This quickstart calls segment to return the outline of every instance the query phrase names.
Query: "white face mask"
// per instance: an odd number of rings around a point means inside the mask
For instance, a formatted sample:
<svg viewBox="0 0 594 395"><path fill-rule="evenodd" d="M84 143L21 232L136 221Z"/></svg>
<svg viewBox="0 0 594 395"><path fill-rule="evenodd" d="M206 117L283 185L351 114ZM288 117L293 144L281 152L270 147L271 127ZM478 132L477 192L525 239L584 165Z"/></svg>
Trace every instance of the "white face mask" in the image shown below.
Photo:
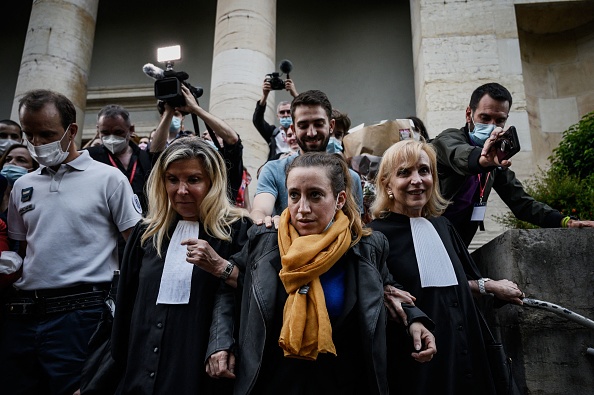
<svg viewBox="0 0 594 395"><path fill-rule="evenodd" d="M62 150L61 142L68 132L70 125L69 125L61 139L50 143L38 146L33 146L29 140L25 140L29 151L32 158L42 165L49 167L55 166L60 164L67 158L69 153L68 150L72 141L69 141L66 151Z"/></svg>
<svg viewBox="0 0 594 395"><path fill-rule="evenodd" d="M128 145L128 140L124 137L113 135L109 135L101 138L104 145L112 154L116 154L120 153L125 150Z"/></svg>
<svg viewBox="0 0 594 395"><path fill-rule="evenodd" d="M19 144L19 142L15 140L9 139L0 139L0 155L4 153L9 147L15 144Z"/></svg>

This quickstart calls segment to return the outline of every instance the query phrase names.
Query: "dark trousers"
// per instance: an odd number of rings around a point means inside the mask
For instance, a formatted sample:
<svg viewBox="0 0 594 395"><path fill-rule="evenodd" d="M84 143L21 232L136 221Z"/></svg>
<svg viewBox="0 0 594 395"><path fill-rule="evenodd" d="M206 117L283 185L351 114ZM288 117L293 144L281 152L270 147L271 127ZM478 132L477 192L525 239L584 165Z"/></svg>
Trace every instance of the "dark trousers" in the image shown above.
<svg viewBox="0 0 594 395"><path fill-rule="evenodd" d="M4 316L0 333L0 374L1 392L6 395L19 394L58 394L71 395L79 388L81 371L87 355L88 343L100 320L103 307L99 306L67 312L44 315Z"/></svg>

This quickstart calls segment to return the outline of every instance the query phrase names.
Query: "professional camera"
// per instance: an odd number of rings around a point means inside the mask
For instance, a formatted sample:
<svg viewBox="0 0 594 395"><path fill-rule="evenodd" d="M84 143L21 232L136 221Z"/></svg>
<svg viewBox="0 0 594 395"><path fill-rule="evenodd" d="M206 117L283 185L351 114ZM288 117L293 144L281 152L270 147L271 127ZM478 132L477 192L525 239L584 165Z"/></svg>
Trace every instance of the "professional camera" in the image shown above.
<svg viewBox="0 0 594 395"><path fill-rule="evenodd" d="M273 72L266 75L267 77L266 81L270 83L272 90L281 90L285 89L285 80L280 78L281 73L277 72ZM279 67L282 73L286 74L286 78L289 79L289 74L292 70L293 66L291 62L285 59L280 63Z"/></svg>
<svg viewBox="0 0 594 395"><path fill-rule="evenodd" d="M177 72L173 70L164 70L164 79L156 80L154 86L155 97L159 100L161 100L173 107L181 107L186 105L186 104L181 87L183 85L187 87L196 99L202 96L204 90L200 87L195 87L185 80L189 79L189 75L182 71Z"/></svg>
<svg viewBox="0 0 594 395"><path fill-rule="evenodd" d="M190 77L186 72L173 70L173 61L181 59L181 49L178 44L177 46L158 48L158 61L166 63L166 70L163 70L149 63L143 66L144 73L155 79L154 89L155 97L159 100L165 102L173 107L178 107L185 106L186 104L181 87L186 86L197 100L203 93L203 88L193 86L186 80Z"/></svg>

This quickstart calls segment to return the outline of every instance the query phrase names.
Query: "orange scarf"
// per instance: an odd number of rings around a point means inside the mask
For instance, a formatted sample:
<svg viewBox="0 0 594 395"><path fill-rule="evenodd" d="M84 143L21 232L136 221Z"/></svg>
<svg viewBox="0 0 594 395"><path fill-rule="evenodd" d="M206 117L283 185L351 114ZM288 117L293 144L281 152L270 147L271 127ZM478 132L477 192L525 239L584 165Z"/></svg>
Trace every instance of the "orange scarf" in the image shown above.
<svg viewBox="0 0 594 395"><path fill-rule="evenodd" d="M351 234L348 218L340 209L335 216L335 221L330 228L320 234L301 236L291 224L289 210L285 209L281 215L278 233L278 241L281 258L282 268L279 275L286 291L289 295L284 307L283 318L283 324L279 340L279 345L284 351L285 357L293 357L311 360L316 360L318 353L331 353L336 355L336 350L332 340L332 329L329 316L327 311L323 289L319 277L330 269L349 249L351 242ZM299 292L300 288L305 285L309 286L309 290L303 293Z"/></svg>

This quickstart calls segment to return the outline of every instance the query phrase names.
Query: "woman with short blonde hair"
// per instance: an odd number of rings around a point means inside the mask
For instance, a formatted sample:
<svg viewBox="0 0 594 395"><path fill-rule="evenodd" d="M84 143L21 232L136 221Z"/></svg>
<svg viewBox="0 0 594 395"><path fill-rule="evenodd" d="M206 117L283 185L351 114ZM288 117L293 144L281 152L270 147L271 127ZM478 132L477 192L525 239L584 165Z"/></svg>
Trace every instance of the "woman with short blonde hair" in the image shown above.
<svg viewBox="0 0 594 395"><path fill-rule="evenodd" d="M439 345L439 351L431 363L422 365L416 363L409 358L409 352L399 345L407 338L389 322L387 331L388 377L392 391L415 395L433 394L444 395L469 394L495 394L495 387L485 348L485 344L473 297L482 297L487 294L492 294L501 301L518 304L522 304L523 293L515 283L505 279L497 281L483 278L454 227L445 217L439 216L445 208L446 203L439 193L435 152L427 143L404 139L385 151L376 180L377 199L372 206L372 213L375 218L368 226L386 236L390 245L387 266L395 280L413 295L412 301L435 321L435 336Z"/></svg>

